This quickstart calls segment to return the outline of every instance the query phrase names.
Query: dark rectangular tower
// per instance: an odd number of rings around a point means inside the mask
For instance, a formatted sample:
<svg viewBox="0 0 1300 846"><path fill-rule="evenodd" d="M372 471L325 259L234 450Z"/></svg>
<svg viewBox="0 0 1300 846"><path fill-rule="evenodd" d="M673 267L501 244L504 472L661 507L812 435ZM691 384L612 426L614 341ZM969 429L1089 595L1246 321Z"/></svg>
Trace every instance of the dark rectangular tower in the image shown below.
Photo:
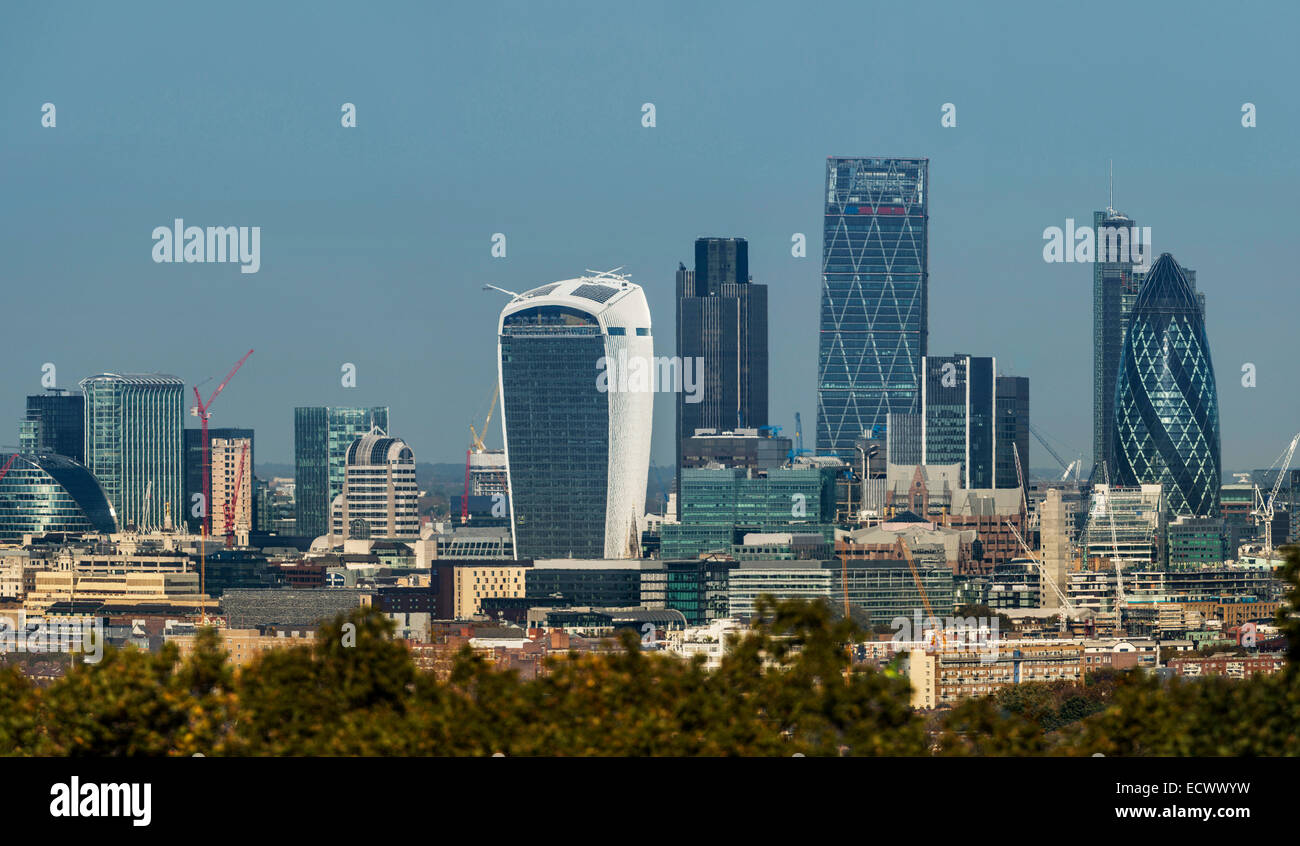
<svg viewBox="0 0 1300 846"><path fill-rule="evenodd" d="M768 421L767 286L750 282L747 243L743 238L698 238L695 244L695 271L680 266L677 275L677 354L684 363L698 359L699 403L683 390L676 395L676 423L678 470L682 459L682 441L700 429L729 430L763 427Z"/></svg>

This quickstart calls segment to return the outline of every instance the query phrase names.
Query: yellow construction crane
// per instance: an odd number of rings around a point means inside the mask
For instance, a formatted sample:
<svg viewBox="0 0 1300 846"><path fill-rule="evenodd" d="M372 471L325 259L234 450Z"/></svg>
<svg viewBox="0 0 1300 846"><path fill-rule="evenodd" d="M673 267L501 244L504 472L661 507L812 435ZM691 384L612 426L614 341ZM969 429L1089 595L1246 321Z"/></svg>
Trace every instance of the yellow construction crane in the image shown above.
<svg viewBox="0 0 1300 846"><path fill-rule="evenodd" d="M934 616L932 608L921 579L911 551L906 542L905 538L901 534L898 538L898 542L908 565L921 597L928 618L933 618Z"/></svg>
<svg viewBox="0 0 1300 846"><path fill-rule="evenodd" d="M499 383L495 385L489 410L483 426L483 435L487 435L489 425L494 412L499 392ZM482 438L475 430L474 426L471 423L470 427L472 439L472 448L474 452L479 453L485 452L487 449Z"/></svg>

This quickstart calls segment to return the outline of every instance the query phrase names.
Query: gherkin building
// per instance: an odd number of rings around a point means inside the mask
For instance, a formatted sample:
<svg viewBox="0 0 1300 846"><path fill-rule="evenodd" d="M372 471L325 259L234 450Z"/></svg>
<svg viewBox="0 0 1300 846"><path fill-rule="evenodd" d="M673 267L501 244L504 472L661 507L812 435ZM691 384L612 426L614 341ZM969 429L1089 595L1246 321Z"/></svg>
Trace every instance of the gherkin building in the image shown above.
<svg viewBox="0 0 1300 846"><path fill-rule="evenodd" d="M1162 483L1171 514L1216 518L1220 512L1220 424L1216 385L1201 308L1191 285L1172 255L1162 254L1148 273L1135 301L1122 351L1114 405L1114 445L1110 463L1115 484L1126 486Z"/></svg>

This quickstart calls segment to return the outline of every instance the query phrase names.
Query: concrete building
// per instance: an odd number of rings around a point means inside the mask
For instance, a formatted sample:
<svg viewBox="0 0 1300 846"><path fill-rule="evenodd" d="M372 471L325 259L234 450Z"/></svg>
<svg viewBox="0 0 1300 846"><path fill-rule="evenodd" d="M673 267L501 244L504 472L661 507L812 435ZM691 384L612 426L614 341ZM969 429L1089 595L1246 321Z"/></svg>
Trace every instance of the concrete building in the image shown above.
<svg viewBox="0 0 1300 846"><path fill-rule="evenodd" d="M344 539L395 539L410 540L419 538L418 498L413 451L403 440L386 435L382 429L376 427L349 446L345 459L345 477L343 489L333 504L329 542L331 546Z"/></svg>

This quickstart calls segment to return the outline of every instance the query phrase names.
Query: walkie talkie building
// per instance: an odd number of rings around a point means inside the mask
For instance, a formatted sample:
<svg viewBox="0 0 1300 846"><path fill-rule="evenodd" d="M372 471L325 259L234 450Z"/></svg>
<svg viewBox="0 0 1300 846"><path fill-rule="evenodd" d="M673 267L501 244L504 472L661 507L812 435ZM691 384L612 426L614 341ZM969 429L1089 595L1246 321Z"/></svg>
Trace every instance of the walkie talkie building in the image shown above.
<svg viewBox="0 0 1300 846"><path fill-rule="evenodd" d="M600 274L541 286L514 296L501 313L499 324L499 373L514 549L519 558L575 558L610 559L639 557L649 461L653 397L657 372L648 304L641 288L620 275Z"/></svg>
<svg viewBox="0 0 1300 846"><path fill-rule="evenodd" d="M1186 275L1169 253L1162 254L1145 278L1134 303L1120 361L1114 406L1113 483L1120 486L1161 483L1171 514L1204 517L1219 516L1221 468L1219 412L1216 385L1200 302Z"/></svg>

